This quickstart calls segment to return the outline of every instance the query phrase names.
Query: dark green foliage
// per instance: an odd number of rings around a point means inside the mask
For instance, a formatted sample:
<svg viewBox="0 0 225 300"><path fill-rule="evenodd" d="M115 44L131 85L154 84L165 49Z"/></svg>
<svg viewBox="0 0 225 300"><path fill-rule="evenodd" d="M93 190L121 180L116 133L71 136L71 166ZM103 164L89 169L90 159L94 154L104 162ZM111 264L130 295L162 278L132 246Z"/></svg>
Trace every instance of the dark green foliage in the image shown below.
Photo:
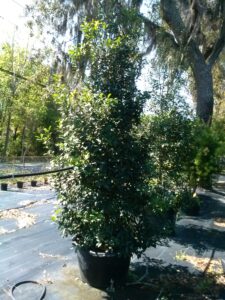
<svg viewBox="0 0 225 300"><path fill-rule="evenodd" d="M186 214L195 216L199 214L200 208L200 201L199 197L195 194L193 194L190 190L186 189L187 190L184 190L182 194L181 205L181 211Z"/></svg>
<svg viewBox="0 0 225 300"><path fill-rule="evenodd" d="M56 181L56 185L61 203L57 216L58 225L66 235L72 235L82 247L107 251L115 251L125 256L129 256L133 253L140 254L149 246L155 246L166 234L170 224L165 216L169 201L173 198L173 194L163 195L163 189L152 189L149 183L149 179L152 175L152 168L149 153L148 140L139 129L141 125L141 114L145 98L135 87L135 80L140 71L141 61L136 44L136 40L133 34L128 35L127 27L123 24L124 30L112 32L112 28L103 22L93 21L83 26L89 44L74 49L70 53L74 61L88 54L90 63L90 75L87 80L88 88L80 88L71 93L69 100L64 108L63 120L61 126L62 134L61 155L58 160L63 164L74 164L74 171L69 174L60 174Z"/></svg>
<svg viewBox="0 0 225 300"><path fill-rule="evenodd" d="M193 196L198 186L208 188L212 188L212 175L220 172L220 161L224 154L224 133L222 128L215 124L209 127L199 120L191 119L180 111L173 110L168 112L163 112L157 116L149 117L145 119L146 127L149 132L150 149L151 155L151 160L154 164L155 178L152 183L161 185L173 191L177 194L181 206L188 207L188 196L190 200L190 205L195 205L196 201L193 200ZM182 204L183 199L185 203Z"/></svg>
<svg viewBox="0 0 225 300"><path fill-rule="evenodd" d="M211 127L206 126L203 122L197 122L194 128L195 155L194 162L194 166L195 166L193 174L195 178L197 184L202 187L208 188L212 188L212 175L218 173L221 167L220 162L221 157L223 157L225 153L225 149L224 145L225 141L225 136L223 127L219 124L215 122Z"/></svg>
<svg viewBox="0 0 225 300"><path fill-rule="evenodd" d="M192 123L193 121L178 111L173 110L171 111L162 113L157 116L150 118L149 138L151 142L151 150L152 160L155 165L156 175L159 184L176 188L176 190L179 185L181 188L189 184L188 174L189 164L193 163L193 159L194 155L193 150L193 144Z"/></svg>

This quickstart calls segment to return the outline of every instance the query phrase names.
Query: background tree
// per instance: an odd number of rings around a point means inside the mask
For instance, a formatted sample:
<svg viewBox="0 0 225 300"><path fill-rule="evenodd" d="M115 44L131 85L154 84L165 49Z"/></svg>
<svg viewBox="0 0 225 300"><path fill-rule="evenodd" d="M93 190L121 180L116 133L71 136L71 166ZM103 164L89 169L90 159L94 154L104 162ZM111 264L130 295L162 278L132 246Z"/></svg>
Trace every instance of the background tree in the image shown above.
<svg viewBox="0 0 225 300"><path fill-rule="evenodd" d="M157 49L161 51L161 58L172 61L171 66L175 69L182 68L191 70L191 76L194 82L196 106L196 112L199 118L206 123L211 123L213 112L214 103L213 92L212 69L220 55L225 43L225 5L223 0L214 1L204 0L193 0L189 1L183 0L158 0L140 1L136 0L130 1L115 0L107 1L58 1L59 0L51 1L36 0L33 6L28 9L39 26L43 29L43 24L49 24L55 40L59 39L60 34L64 33L64 45L65 43L65 34L75 43L83 42L80 29L80 22L86 17L89 19L94 17L103 11L102 6L105 14L106 8L111 9L115 12L118 6L127 6L134 7L139 9L143 8L142 4L150 8L150 13L145 13L142 17L146 30L147 52L152 49L153 44L157 45ZM174 61L173 57L180 58Z"/></svg>
<svg viewBox="0 0 225 300"><path fill-rule="evenodd" d="M172 41L175 49L177 48L184 56L187 66L191 68L195 85L196 93L196 112L200 119L207 123L211 122L213 111L213 92L212 69L222 50L225 44L225 7L223 1L192 1L188 3L187 1L173 1L162 0L160 6L162 13L162 20L169 30L162 26L159 28L164 30L163 35Z"/></svg>
<svg viewBox="0 0 225 300"><path fill-rule="evenodd" d="M57 117L57 110L50 97L48 92L45 87L49 79L49 67L43 63L45 55L30 53L27 50L5 44L0 53L0 72L1 70L0 85L1 95L0 97L1 123L0 127L1 133L0 143L1 147L1 155L3 157L12 155L16 156L35 155L43 153L43 145L37 140L36 136L46 127L55 124L55 120L49 112L54 109L56 119ZM48 113L50 117L47 118Z"/></svg>
<svg viewBox="0 0 225 300"><path fill-rule="evenodd" d="M215 103L215 111L214 118L212 119L220 121L224 120L225 116L225 66L224 62L225 54L223 50L223 52L221 55L221 60L216 64L214 69L213 72L214 89Z"/></svg>

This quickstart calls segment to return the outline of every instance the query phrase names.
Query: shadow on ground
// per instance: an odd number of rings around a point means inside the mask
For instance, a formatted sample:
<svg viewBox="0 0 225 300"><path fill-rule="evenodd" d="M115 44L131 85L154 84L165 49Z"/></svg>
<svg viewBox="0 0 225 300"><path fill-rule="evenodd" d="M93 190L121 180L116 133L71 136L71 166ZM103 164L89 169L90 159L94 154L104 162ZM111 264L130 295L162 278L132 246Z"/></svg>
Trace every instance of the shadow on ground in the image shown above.
<svg viewBox="0 0 225 300"><path fill-rule="evenodd" d="M223 190L214 190L211 192L207 192L207 194L200 194L199 196L202 202L201 205L201 209L200 214L201 218L208 219L216 217L220 217L225 218L225 191Z"/></svg>
<svg viewBox="0 0 225 300"><path fill-rule="evenodd" d="M174 264L165 264L165 261L145 257L145 263L141 262L136 262L132 264L132 271L129 275L129 280L130 284L125 288L110 294L104 299L123 300L152 300L161 299L166 300L189 299L195 300L212 299L225 299L225 268L223 260L225 257L217 258L213 256L220 251L220 255L225 252L225 228L219 228L214 225L215 218L221 218L225 220L225 194L224 189L222 190L216 188L212 191L206 191L199 194L202 203L199 217L185 217L176 225L176 233L173 239L175 243L188 247L192 247L199 256L187 256L180 259L184 261L190 258L194 261L186 261L188 266L183 266L178 262ZM143 280L139 280L145 274ZM192 269L189 267L193 262ZM211 252L211 257L208 256ZM196 267L196 261L198 266Z"/></svg>
<svg viewBox="0 0 225 300"><path fill-rule="evenodd" d="M218 251L225 251L225 232L214 229L201 228L201 227L193 225L178 225L176 231L177 235L174 237L174 241L180 244L188 247L190 246L194 249L195 249L197 253L201 254L205 251L213 249L215 249Z"/></svg>
<svg viewBox="0 0 225 300"><path fill-rule="evenodd" d="M218 226L214 225L214 221L220 218L225 220L225 201L224 197L225 196L221 197L221 193L225 194L224 192L215 190L213 192L207 191L206 194L200 194L199 196L201 200L201 206L200 215L197 217L189 217L187 216L183 218L178 223L176 227L176 234L173 239L175 242L185 246L191 246L198 253L202 253L206 251L214 249L218 251L225 251L225 228L219 228Z"/></svg>
<svg viewBox="0 0 225 300"><path fill-rule="evenodd" d="M147 249L143 260L134 259L131 265L127 286L114 290L113 286L106 291L93 289L80 281L76 257L71 249L70 241L62 240L55 226L49 219L54 203L43 202L23 209L24 212L37 215L37 222L28 228L24 228L1 236L1 264L0 283L4 289L2 293L0 288L0 299L6 299L7 286L13 286L14 282L28 278L37 280L48 287L46 299L57 300L157 300L177 300L181 299L202 300L219 300L225 299L225 197L225 190L214 189L213 191L200 192L202 203L199 217L183 216L177 223L175 236L168 241L168 245L160 247ZM2 204L5 210L16 205L21 201L30 200L31 194L15 195L14 203L7 193L1 192ZM35 290L29 285L21 287L22 294L29 293ZM217 227L214 221L218 218L224 219L224 227ZM10 232L12 224L2 220L3 224ZM31 299L28 295L23 300ZM19 195L24 198L19 199ZM26 249L23 248L26 243Z"/></svg>
<svg viewBox="0 0 225 300"><path fill-rule="evenodd" d="M194 274L189 272L187 267L184 267L176 265L171 265L165 266L162 261L159 260L149 259L146 265L139 263L132 264L133 271L129 275L129 281L128 286L122 289L110 293L102 299L115 300L158 300L162 299L165 300L190 299L194 300L215 299L225 299L225 286L220 283L222 275L218 276L197 272ZM140 282L137 281L145 274L144 279ZM148 271L146 274L146 266Z"/></svg>

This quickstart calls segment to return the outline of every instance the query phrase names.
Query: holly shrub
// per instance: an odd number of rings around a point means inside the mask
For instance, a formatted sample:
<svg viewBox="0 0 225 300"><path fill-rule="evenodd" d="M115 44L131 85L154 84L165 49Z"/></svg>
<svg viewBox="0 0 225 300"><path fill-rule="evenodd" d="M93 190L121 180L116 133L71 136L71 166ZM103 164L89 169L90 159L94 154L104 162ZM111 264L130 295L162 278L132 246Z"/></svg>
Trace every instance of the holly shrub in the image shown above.
<svg viewBox="0 0 225 300"><path fill-rule="evenodd" d="M149 150L149 140L141 129L142 125L141 116L147 95L141 93L136 87L136 80L139 74L142 61L138 51L136 37L138 36L135 24L140 21L134 18L133 11L122 19L127 23L120 26L115 27L116 15L111 24L96 20L84 23L83 27L85 44L72 49L70 53L76 70L80 67L79 62L87 58L88 72L84 83L75 89L64 103L62 110L60 154L57 158L57 163L63 166L72 164L74 168L72 172L57 174L55 182L59 198L59 208L56 212L56 219L61 230L67 235L71 235L81 247L95 250L112 251L124 256L129 256L135 253L139 256L148 246L156 246L167 234L171 224L166 216L168 209L168 204L175 195L165 192L161 186L157 189L149 184L150 180L154 173Z"/></svg>

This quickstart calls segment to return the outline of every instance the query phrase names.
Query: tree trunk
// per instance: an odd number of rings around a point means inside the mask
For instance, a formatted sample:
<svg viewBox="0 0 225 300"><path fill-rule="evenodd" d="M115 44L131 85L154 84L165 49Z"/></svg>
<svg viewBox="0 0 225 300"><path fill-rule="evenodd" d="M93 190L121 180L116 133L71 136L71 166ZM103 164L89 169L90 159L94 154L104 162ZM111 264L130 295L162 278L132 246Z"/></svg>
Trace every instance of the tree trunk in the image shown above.
<svg viewBox="0 0 225 300"><path fill-rule="evenodd" d="M13 138L14 142L17 138L17 135L18 127L17 125L14 130Z"/></svg>
<svg viewBox="0 0 225 300"><path fill-rule="evenodd" d="M9 111L6 130L5 142L3 152L3 157L6 157L7 156L9 141L10 133L11 117L11 111Z"/></svg>
<svg viewBox="0 0 225 300"><path fill-rule="evenodd" d="M193 64L192 69L194 77L195 82L196 94L196 112L197 116L207 124L211 124L212 119L214 102L213 97L213 89L212 70L210 66L208 64L204 63L198 63L198 62Z"/></svg>
<svg viewBox="0 0 225 300"><path fill-rule="evenodd" d="M26 126L24 126L22 131L21 144L21 157L24 158L25 148L25 136Z"/></svg>
<svg viewBox="0 0 225 300"><path fill-rule="evenodd" d="M196 115L207 124L210 124L212 120L213 110L213 92L212 69L225 45L225 6L220 3L218 5L213 11L213 18L208 15L210 4L202 5L200 1L162 0L160 1L163 21L164 21L172 32L166 31L164 38L174 45L174 49L178 49L185 52L188 64L191 66L194 76L196 92ZM202 30L202 20L207 23L220 21L220 26L214 30L212 26L208 31L215 35L215 42L212 44L211 40L207 40L205 34ZM155 31L162 28L154 24L150 23L149 28L155 28Z"/></svg>

